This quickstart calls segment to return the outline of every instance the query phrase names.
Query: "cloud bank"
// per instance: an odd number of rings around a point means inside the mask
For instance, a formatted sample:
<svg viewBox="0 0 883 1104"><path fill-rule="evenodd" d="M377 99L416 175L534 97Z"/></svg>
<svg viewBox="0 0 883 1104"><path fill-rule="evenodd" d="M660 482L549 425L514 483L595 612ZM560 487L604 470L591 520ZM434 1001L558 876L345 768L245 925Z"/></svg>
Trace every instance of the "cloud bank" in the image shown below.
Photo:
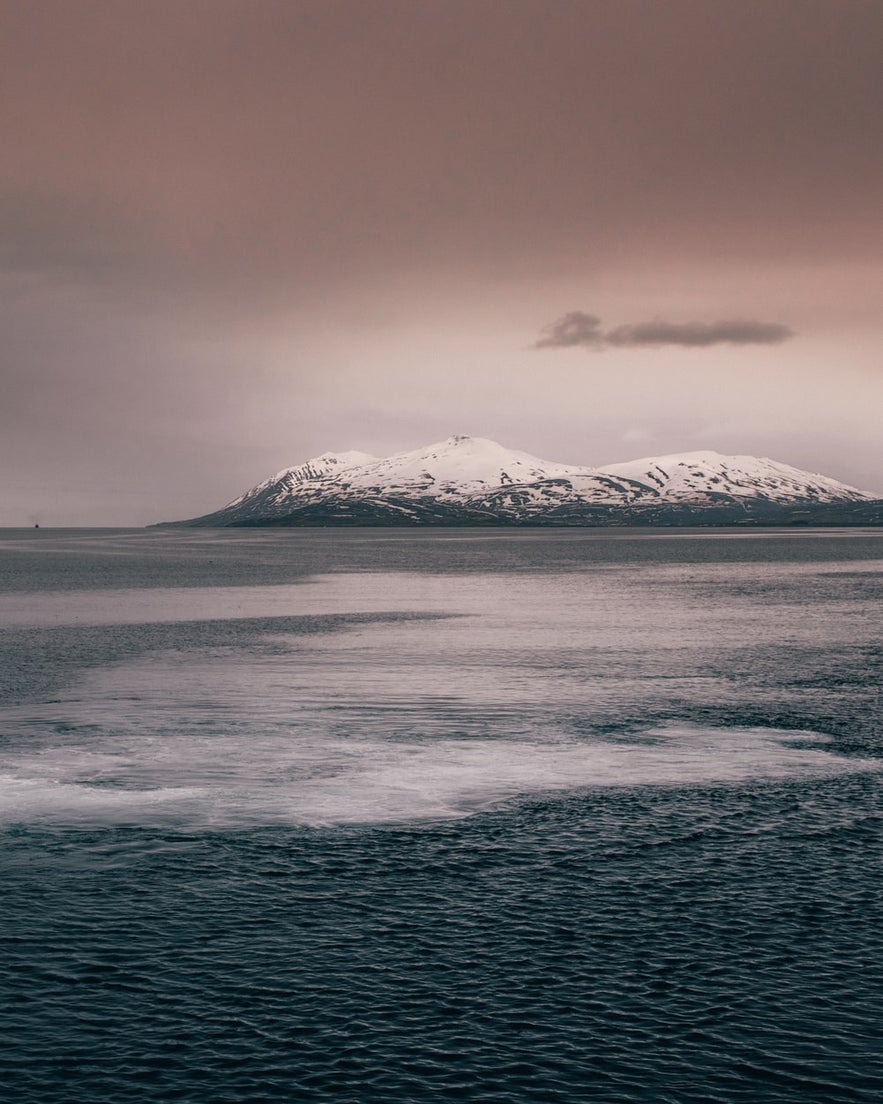
<svg viewBox="0 0 883 1104"><path fill-rule="evenodd" d="M674 346L697 348L723 344L745 345L752 344L769 345L778 344L794 336L793 331L783 324L742 319L724 320L709 323L699 322L672 323L661 319L620 326L608 331L602 331L599 317L580 311L570 311L543 329L533 348L537 349L582 347L590 349Z"/></svg>

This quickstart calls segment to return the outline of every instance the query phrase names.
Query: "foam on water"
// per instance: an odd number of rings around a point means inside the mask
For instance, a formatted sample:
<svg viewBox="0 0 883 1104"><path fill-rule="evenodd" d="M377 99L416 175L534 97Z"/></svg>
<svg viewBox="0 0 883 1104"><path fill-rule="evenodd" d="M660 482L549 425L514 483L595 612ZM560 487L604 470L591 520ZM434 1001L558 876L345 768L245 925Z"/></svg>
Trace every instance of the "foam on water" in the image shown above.
<svg viewBox="0 0 883 1104"><path fill-rule="evenodd" d="M38 718L31 717L32 737L2 757L0 780L0 821L7 823L49 823L69 825L129 824L211 828L250 827L275 824L326 826L365 823L388 823L462 817L523 796L609 787L721 785L873 769L874 763L834 755L823 735L750 727L720 729L691 724L667 724L634 734L629 739L569 738L547 728L532 740L512 738L503 733L493 737L386 739L356 731L341 736L331 719L287 726L264 719L252 738L244 740L236 724L231 731L196 731L201 719L183 716L179 728L162 727L161 718L141 718L137 726L102 724L60 732L58 743L38 734Z"/></svg>

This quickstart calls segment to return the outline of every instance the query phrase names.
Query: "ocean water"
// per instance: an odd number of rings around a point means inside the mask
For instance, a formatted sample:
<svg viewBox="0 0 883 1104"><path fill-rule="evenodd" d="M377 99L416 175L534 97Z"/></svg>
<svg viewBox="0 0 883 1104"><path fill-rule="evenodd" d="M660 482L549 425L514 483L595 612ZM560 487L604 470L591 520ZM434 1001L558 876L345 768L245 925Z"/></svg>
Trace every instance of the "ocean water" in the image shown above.
<svg viewBox="0 0 883 1104"><path fill-rule="evenodd" d="M0 1098L22 1104L473 1101L508 1102L879 1101L883 1096L883 721L880 698L883 531L842 531L61 531L0 532L0 940Z"/></svg>

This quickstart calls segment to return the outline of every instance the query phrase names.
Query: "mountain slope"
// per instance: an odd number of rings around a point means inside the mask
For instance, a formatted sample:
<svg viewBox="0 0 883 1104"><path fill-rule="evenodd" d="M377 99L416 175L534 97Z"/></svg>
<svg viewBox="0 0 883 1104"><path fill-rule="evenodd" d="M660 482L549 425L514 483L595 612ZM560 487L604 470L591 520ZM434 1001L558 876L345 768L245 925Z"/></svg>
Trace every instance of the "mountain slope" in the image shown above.
<svg viewBox="0 0 883 1104"><path fill-rule="evenodd" d="M716 452L704 451L644 459L606 466L603 470L609 476L636 480L670 498L687 499L706 494L724 494L736 497L766 497L778 502L811 500L820 501L857 501L872 497L831 478L806 472L776 461L743 455L726 456Z"/></svg>
<svg viewBox="0 0 883 1104"><path fill-rule="evenodd" d="M812 474L772 460L705 451L646 458L593 469L546 461L482 438L456 436L426 447L380 459L361 452L328 453L277 473L214 513L176 524L206 526L312 524L464 524L549 523L588 524L724 522L785 517L789 511L825 508L829 511L874 502L873 497L829 477Z"/></svg>
<svg viewBox="0 0 883 1104"><path fill-rule="evenodd" d="M352 450L339 453L325 453L302 464L284 469L255 486L214 514L208 516L218 519L219 526L241 523L248 520L277 515L285 511L289 503L296 500L304 488L313 485L325 485L341 472L377 460L370 454Z"/></svg>

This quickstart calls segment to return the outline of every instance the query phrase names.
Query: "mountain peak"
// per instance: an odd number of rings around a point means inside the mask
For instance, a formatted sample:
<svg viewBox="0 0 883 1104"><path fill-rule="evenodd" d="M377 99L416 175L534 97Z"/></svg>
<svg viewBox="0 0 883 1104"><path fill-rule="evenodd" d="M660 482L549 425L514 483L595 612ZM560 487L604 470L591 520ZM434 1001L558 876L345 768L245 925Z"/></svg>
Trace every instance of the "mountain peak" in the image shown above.
<svg viewBox="0 0 883 1104"><path fill-rule="evenodd" d="M873 497L828 477L809 473L772 460L702 450L640 459L591 469L548 461L485 438L456 434L436 443L379 459L359 451L327 452L265 480L219 511L191 522L198 525L527 523L534 524L729 524L754 518L789 520L789 511L823 508L831 511L873 501Z"/></svg>

